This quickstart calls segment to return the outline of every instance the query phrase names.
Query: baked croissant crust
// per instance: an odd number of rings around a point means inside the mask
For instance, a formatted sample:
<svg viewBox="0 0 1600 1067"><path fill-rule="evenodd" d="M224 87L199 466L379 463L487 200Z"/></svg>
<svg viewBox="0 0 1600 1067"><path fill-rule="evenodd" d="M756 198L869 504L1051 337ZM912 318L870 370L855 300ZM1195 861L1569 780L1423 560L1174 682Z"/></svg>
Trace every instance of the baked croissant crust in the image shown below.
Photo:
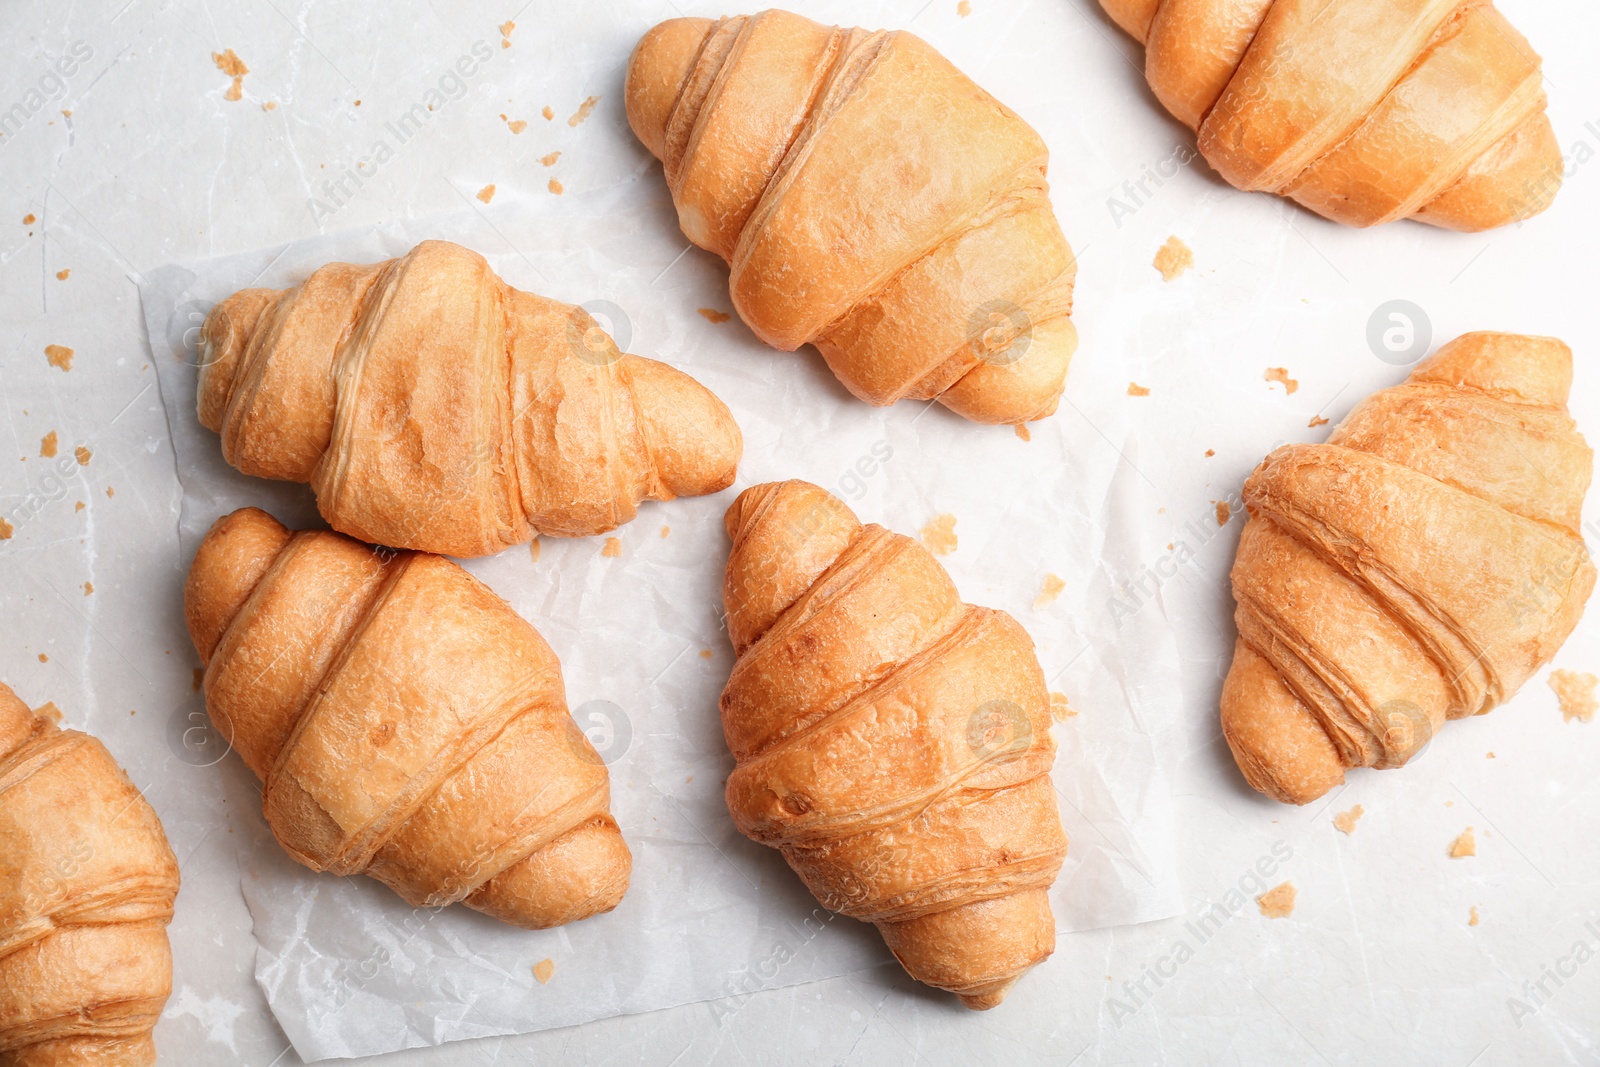
<svg viewBox="0 0 1600 1067"><path fill-rule="evenodd" d="M874 924L912 978L956 993L972 1009L995 1007L1023 974L1054 951L1055 925L1047 894L1068 849L1050 776L1055 750L1045 680L1028 634L1005 612L964 604L946 572L922 544L875 525L862 526L844 503L813 484L792 481L757 485L741 494L725 515L732 544L724 590L728 630L738 659L720 701L724 734L738 765L727 781L726 800L738 829L754 840L777 848L824 907Z"/></svg>
<svg viewBox="0 0 1600 1067"><path fill-rule="evenodd" d="M166 930L179 886L179 869L157 816L99 740L78 731L59 729L48 715L33 712L7 687L0 683L0 1062L15 1067L147 1067L157 1061L152 1032L171 990L172 961Z"/></svg>
<svg viewBox="0 0 1600 1067"><path fill-rule="evenodd" d="M1456 230L1479 231L1521 220L1545 210L1559 189L1565 164L1547 115L1540 59L1523 37L1488 0L1100 0L1115 22L1146 45L1147 78L1154 93L1173 115L1198 131L1198 149L1211 166L1234 187L1282 194L1331 220L1363 227L1407 217Z"/></svg>
<svg viewBox="0 0 1600 1067"><path fill-rule="evenodd" d="M1592 471L1592 454L1565 409L1573 372L1570 349L1555 339L1478 332L1456 339L1418 367L1404 384L1378 392L1357 406L1324 444L1279 447L1249 476L1243 494L1249 513L1232 573L1239 636L1221 699L1222 728L1240 769L1253 787L1281 801L1305 804L1342 782L1347 766L1401 767L1450 719L1483 713L1512 697L1523 683L1553 657L1580 618L1596 577L1580 533L1581 509Z"/></svg>
<svg viewBox="0 0 1600 1067"><path fill-rule="evenodd" d="M971 420L1019 424L1054 412L1077 340L1070 318L1076 263L1050 206L1046 180L1047 148L1030 127L912 33L827 27L788 12L772 10L748 17L672 19L653 28L640 40L627 66L626 109L634 134L661 160L686 237L730 263L732 303L759 338L783 351L814 343L845 387L869 404L888 405L904 397L938 401Z"/></svg>
<svg viewBox="0 0 1600 1067"><path fill-rule="evenodd" d="M203 662L205 703L219 731L263 782L263 808L273 833L291 857L318 871L372 875L417 907L461 902L505 922L528 928L552 927L613 909L626 891L632 859L609 809L608 769L568 714L558 660L543 638L505 602L457 565L433 554L377 551L334 532L287 530L264 512L247 507L217 521L198 550L185 587L186 623Z"/></svg>
<svg viewBox="0 0 1600 1067"><path fill-rule="evenodd" d="M477 253L446 241L425 241L397 259L365 266L331 262L289 290L244 289L215 306L203 326L197 411L202 424L220 434L224 457L244 474L311 483L322 515L333 528L368 542L465 557L491 554L540 534L586 537L631 521L641 500L714 493L732 484L743 443L726 405L694 379L660 362L622 353L583 309L510 288Z"/></svg>

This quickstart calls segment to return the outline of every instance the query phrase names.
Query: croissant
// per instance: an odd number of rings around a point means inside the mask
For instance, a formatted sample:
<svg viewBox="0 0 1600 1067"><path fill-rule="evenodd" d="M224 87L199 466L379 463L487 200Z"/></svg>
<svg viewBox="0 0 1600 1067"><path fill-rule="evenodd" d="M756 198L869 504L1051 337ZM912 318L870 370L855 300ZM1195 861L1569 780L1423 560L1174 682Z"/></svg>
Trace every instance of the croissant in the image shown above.
<svg viewBox="0 0 1600 1067"><path fill-rule="evenodd" d="M1146 45L1147 80L1156 97L1176 117L1198 132L1198 151L1223 178L1238 189L1278 193L1331 220L1362 227L1408 217L1453 230L1481 231L1524 219L1546 209L1559 188L1565 164L1547 115L1540 60L1523 36L1487 0L1100 0L1118 25Z"/></svg>
<svg viewBox="0 0 1600 1067"><path fill-rule="evenodd" d="M1027 633L1005 612L964 604L946 572L921 544L876 525L862 526L846 505L812 483L789 481L752 486L737 498L724 517L732 542L724 589L727 626L738 659L720 699L722 726L737 766L727 781L726 800L737 827L751 839L777 848L823 906L874 924L912 978L956 993L970 1009L995 1007L1020 977L1054 950L1056 929L1047 894L1068 849L1049 773L1055 750L1045 681Z"/></svg>
<svg viewBox="0 0 1600 1067"><path fill-rule="evenodd" d="M935 400L971 420L1019 424L1054 412L1077 338L1070 317L1076 262L1051 209L1046 180L1047 148L1031 128L913 34L827 27L784 11L726 19L678 18L654 26L638 43L627 66L626 111L635 136L662 162L686 237L730 263L733 306L761 340L785 351L813 342L844 386L869 404L888 405L904 397Z"/></svg>
<svg viewBox="0 0 1600 1067"><path fill-rule="evenodd" d="M478 254L444 241L425 241L398 259L371 265L327 264L294 289L242 289L216 306L204 322L197 408L201 423L220 434L225 458L245 474L311 483L322 515L336 529L368 542L466 557L491 554L541 533L585 537L631 521L641 500L713 493L732 484L743 443L726 405L692 378L659 362L622 353L584 310L508 287Z"/></svg>
<svg viewBox="0 0 1600 1067"><path fill-rule="evenodd" d="M416 907L460 902L512 925L550 928L613 909L627 889L632 859L610 811L607 768L567 713L558 659L536 630L465 570L438 555L378 551L326 530L291 533L266 513L247 507L217 520L198 549L184 591L186 625L203 662L205 703L219 731L263 782L263 808L273 833L291 857L318 871L371 874Z"/></svg>
<svg viewBox="0 0 1600 1067"><path fill-rule="evenodd" d="M145 1067L157 1061L152 1032L171 990L172 962L166 930L179 886L179 869L157 816L99 740L78 731L59 729L47 715L34 713L6 686L0 683L0 1063L22 1067Z"/></svg>
<svg viewBox="0 0 1600 1067"><path fill-rule="evenodd" d="M1232 573L1239 639L1220 699L1223 731L1242 773L1253 787L1281 801L1305 804L1342 782L1347 766L1397 767L1407 762L1447 720L1486 712L1506 700L1557 651L1578 622L1596 577L1579 531L1582 505L1591 476L1593 455L1565 409L1572 376L1572 353L1559 340L1476 332L1445 346L1400 385L1378 392L1356 407L1323 445L1297 444L1276 449L1248 478L1243 495L1249 513Z"/></svg>

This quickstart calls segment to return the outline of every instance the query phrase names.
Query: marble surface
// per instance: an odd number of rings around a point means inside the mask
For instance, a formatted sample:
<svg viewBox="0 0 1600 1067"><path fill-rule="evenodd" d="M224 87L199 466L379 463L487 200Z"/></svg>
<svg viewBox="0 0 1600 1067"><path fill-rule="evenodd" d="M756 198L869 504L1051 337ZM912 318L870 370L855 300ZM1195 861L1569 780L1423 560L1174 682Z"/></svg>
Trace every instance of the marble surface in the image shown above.
<svg viewBox="0 0 1600 1067"><path fill-rule="evenodd" d="M1600 431L1592 246L1600 210L1600 68L1592 60L1597 14L1578 0L1507 0L1499 5L1544 55L1551 116L1571 165L1555 208L1524 226L1468 237L1403 223L1370 233L1340 229L1279 201L1233 192L1188 156L1189 134L1157 108L1142 82L1139 51L1087 0L907 2L793 4L816 18L913 28L1023 115L1051 145L1053 201L1081 260L1078 359L1101 370L1069 379L1067 400L1088 417L1115 410L1140 425L1139 467L1151 485L1150 527L1186 561L1148 560L1176 626L1184 659L1184 757L1174 783L1186 917L1070 936L997 1010L976 1016L909 982L892 962L825 982L544 1032L409 1051L366 1061L387 1064L606 1063L1420 1063L1454 1065L1600 1063L1599 723L1565 722L1542 673L1493 716L1452 725L1405 771L1356 773L1338 794L1302 810L1271 805L1243 786L1219 736L1214 705L1233 636L1226 576L1241 519L1217 526L1216 509L1275 442L1319 439L1361 397L1406 373L1368 347L1368 322L1391 301L1408 300L1426 315L1434 344L1485 327L1561 336L1578 354L1572 410L1592 437ZM254 949L235 842L259 828L258 797L249 781L176 758L193 704L193 654L181 627L176 471L141 317L137 280L154 267L461 208L488 183L511 203L634 182L658 194L659 168L632 141L620 108L620 73L631 43L652 23L703 4L606 5L490 3L51 3L10 0L0 9L0 345L0 394L14 458L0 457L0 508L16 530L0 551L0 675L33 704L49 700L108 741L163 817L186 883L174 925L175 991L156 1035L166 1063L297 1063L253 979ZM385 138L386 123L438 91L434 116L359 182L338 178ZM1600 670L1600 623L1584 623L1553 666ZM1170 234L1194 248L1196 268L1166 283L1150 263ZM1251 897L1287 879L1299 890L1290 918L1265 919ZM56 467L39 453L49 431L91 455ZM231 48L247 67L236 94L212 57ZM482 41L491 55L466 79L449 72ZM1449 844L1471 825L1478 855L1451 860ZM723 306L718 272L704 268L704 305ZM70 372L49 365L45 345L74 348ZM1348 836L1332 820L1360 803L1366 813ZM1105 386L1115 378L1149 388L1142 398ZM586 122L568 125L588 95L600 97ZM1277 366L1297 389L1264 379Z"/></svg>

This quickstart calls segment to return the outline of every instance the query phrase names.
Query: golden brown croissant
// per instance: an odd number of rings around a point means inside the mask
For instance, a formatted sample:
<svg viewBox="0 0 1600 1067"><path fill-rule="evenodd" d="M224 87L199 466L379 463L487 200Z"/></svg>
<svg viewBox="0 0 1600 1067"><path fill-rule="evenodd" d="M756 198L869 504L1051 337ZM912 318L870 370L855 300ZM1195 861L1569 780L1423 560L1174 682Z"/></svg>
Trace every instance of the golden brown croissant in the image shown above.
<svg viewBox="0 0 1600 1067"><path fill-rule="evenodd" d="M1346 766L1402 766L1446 720L1486 712L1506 700L1559 649L1580 618L1596 577L1578 529L1593 456L1565 409L1572 376L1571 351L1554 339L1479 332L1458 338L1416 369L1405 383L1376 393L1354 409L1324 445L1289 445L1272 452L1244 484L1249 514L1232 573L1239 638L1221 697L1222 729L1249 784L1281 801L1306 804L1342 781Z"/></svg>
<svg viewBox="0 0 1600 1067"><path fill-rule="evenodd" d="M156 814L98 739L77 731L59 729L47 715L33 713L7 686L0 684L0 1062L15 1067L144 1067L157 1061L151 1033L171 990L172 961L166 930L179 886L178 867Z"/></svg>
<svg viewBox="0 0 1600 1067"><path fill-rule="evenodd" d="M1279 193L1332 220L1362 227L1406 217L1456 230L1483 231L1544 211L1559 189L1564 163L1547 115L1539 58L1522 35L1486 0L1100 0L1109 15L1146 46L1147 79L1154 93L1173 115L1198 131L1198 148L1208 163L1236 188Z"/></svg>
<svg viewBox="0 0 1600 1067"><path fill-rule="evenodd" d="M738 659L720 702L724 732L737 764L725 792L737 828L756 841L778 848L823 906L875 924L904 968L917 980L955 992L972 1009L995 1007L1021 975L1054 951L1055 925L1047 894L1068 849L1049 774L1055 750L1045 681L1027 633L1005 612L964 604L945 571L921 544L875 525L863 526L841 501L809 482L758 484L740 495L725 515L732 544L724 591L728 630Z"/></svg>
<svg viewBox="0 0 1600 1067"><path fill-rule="evenodd" d="M743 445L726 405L692 378L662 363L621 353L583 309L510 288L477 253L447 242L427 240L397 259L371 265L327 264L294 289L244 289L215 306L204 324L197 410L201 423L220 434L225 458L245 474L311 483L323 516L334 528L372 543L463 556L492 554L540 533L575 537L604 532L632 519L640 500L717 492L732 483Z"/></svg>
<svg viewBox="0 0 1600 1067"><path fill-rule="evenodd" d="M625 102L631 128L663 165L686 237L730 262L732 303L765 343L788 351L814 342L838 378L859 398L883 406L905 397L932 399L977 422L1020 423L1054 412L1077 338L1070 317L1076 262L1051 209L1045 177L1048 149L1031 128L913 34L830 27L775 10L727 19L679 18L659 24L642 38L629 61Z"/></svg>
<svg viewBox="0 0 1600 1067"><path fill-rule="evenodd" d="M552 927L613 909L626 891L632 860L610 811L607 768L568 714L558 660L541 636L494 593L447 559L428 554L380 552L330 531L290 532L262 511L247 507L217 521L198 550L185 587L186 625L204 664L205 701L217 728L264 783L263 806L272 831L291 856L315 870L373 875L415 906L440 906L458 901L510 924L532 928Z"/></svg>

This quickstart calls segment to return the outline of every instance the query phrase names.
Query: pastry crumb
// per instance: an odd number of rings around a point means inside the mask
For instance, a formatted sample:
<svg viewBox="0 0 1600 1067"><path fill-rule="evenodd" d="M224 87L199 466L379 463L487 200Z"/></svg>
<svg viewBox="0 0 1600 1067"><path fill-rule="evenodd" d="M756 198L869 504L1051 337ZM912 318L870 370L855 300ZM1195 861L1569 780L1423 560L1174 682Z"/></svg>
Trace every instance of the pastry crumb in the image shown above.
<svg viewBox="0 0 1600 1067"><path fill-rule="evenodd" d="M1208 448L1203 455L1207 458L1211 458L1215 456L1215 450Z"/></svg>
<svg viewBox="0 0 1600 1067"><path fill-rule="evenodd" d="M605 557L612 558L620 557L622 554L622 544L619 537L608 537L606 540L602 549L601 555Z"/></svg>
<svg viewBox="0 0 1600 1067"><path fill-rule="evenodd" d="M542 108L541 116L548 121L555 119L555 114L552 108L548 105Z"/></svg>
<svg viewBox="0 0 1600 1067"><path fill-rule="evenodd" d="M1353 808L1335 815L1333 821L1334 828L1347 835L1352 834L1358 821L1364 814L1364 807L1360 804L1356 804Z"/></svg>
<svg viewBox="0 0 1600 1067"><path fill-rule="evenodd" d="M79 466L88 466L93 454L91 450L85 446L79 445L74 450L74 455Z"/></svg>
<svg viewBox="0 0 1600 1067"><path fill-rule="evenodd" d="M38 658L39 662L43 663L48 662L48 655L44 653L39 653Z"/></svg>
<svg viewBox="0 0 1600 1067"><path fill-rule="evenodd" d="M1071 717L1075 717L1078 713L1070 707L1067 696L1057 691L1051 691L1049 695L1051 715L1056 722L1062 722Z"/></svg>
<svg viewBox="0 0 1600 1067"><path fill-rule="evenodd" d="M558 150L547 154L541 157L539 161L542 165L547 167L552 166L556 163L562 153Z"/></svg>
<svg viewBox="0 0 1600 1067"><path fill-rule="evenodd" d="M509 38L516 27L516 22L509 20L498 27L500 33L503 38Z"/></svg>
<svg viewBox="0 0 1600 1067"><path fill-rule="evenodd" d="M40 458L54 458L58 453L58 433L53 429L41 438L40 453Z"/></svg>
<svg viewBox="0 0 1600 1067"><path fill-rule="evenodd" d="M1014 431L1017 437L1026 442L1031 441L1031 432L1026 424L1018 423L1014 425Z"/></svg>
<svg viewBox="0 0 1600 1067"><path fill-rule="evenodd" d="M956 517L948 513L938 515L922 528L920 534L923 544L936 555L942 556L952 553L958 546L958 538L955 532Z"/></svg>
<svg viewBox="0 0 1600 1067"><path fill-rule="evenodd" d="M1297 891L1292 882L1287 881L1257 897L1258 908L1263 916L1274 919L1288 917L1293 913L1296 901Z"/></svg>
<svg viewBox="0 0 1600 1067"><path fill-rule="evenodd" d="M232 78L232 83L223 98L232 103L242 98L242 77L249 73L249 69L230 47L222 53L212 53L211 57L217 69Z"/></svg>
<svg viewBox="0 0 1600 1067"><path fill-rule="evenodd" d="M1469 826L1452 842L1449 852L1450 858L1459 858L1474 857L1476 853L1476 847L1475 836L1473 827Z"/></svg>
<svg viewBox="0 0 1600 1067"><path fill-rule="evenodd" d="M1598 680L1594 674L1559 669L1551 672L1547 683L1557 696L1564 721L1577 720L1584 723L1592 722L1599 703L1595 691Z"/></svg>
<svg viewBox="0 0 1600 1067"><path fill-rule="evenodd" d="M670 535L671 529L669 525L663 525L660 529L660 536L663 540Z"/></svg>
<svg viewBox="0 0 1600 1067"><path fill-rule="evenodd" d="M1264 371L1263 380L1269 383L1275 382L1284 385L1287 395L1291 395L1298 390L1298 379L1290 378L1285 367L1269 367Z"/></svg>
<svg viewBox="0 0 1600 1067"><path fill-rule="evenodd" d="M1034 610L1041 610L1056 600L1065 588L1065 583L1063 579L1053 573L1047 573L1044 578L1041 589L1033 603Z"/></svg>
<svg viewBox="0 0 1600 1067"><path fill-rule="evenodd" d="M1150 395L1150 389L1134 382L1130 382L1127 388L1127 395L1131 397L1144 397Z"/></svg>
<svg viewBox="0 0 1600 1067"><path fill-rule="evenodd" d="M12 538L16 529L10 522L3 518L0 518L0 540L8 540Z"/></svg>
<svg viewBox="0 0 1600 1067"><path fill-rule="evenodd" d="M533 562L538 562L540 557L541 549L541 541L537 536L530 542L530 555Z"/></svg>
<svg viewBox="0 0 1600 1067"><path fill-rule="evenodd" d="M90 596L94 591L94 587L92 582L87 581L83 584L84 596L86 597Z"/></svg>
<svg viewBox="0 0 1600 1067"><path fill-rule="evenodd" d="M47 702L36 708L32 709L34 714L58 725L63 721L64 716L60 709L52 702Z"/></svg>
<svg viewBox="0 0 1600 1067"><path fill-rule="evenodd" d="M1480 922L1479 908L1475 905L1469 908L1469 913L1468 926L1478 926Z"/></svg>
<svg viewBox="0 0 1600 1067"><path fill-rule="evenodd" d="M36 216L31 213L23 215L22 222L25 225L31 225L37 221Z"/></svg>
<svg viewBox="0 0 1600 1067"><path fill-rule="evenodd" d="M716 324L720 324L730 321L731 317L731 313L725 312L711 308L702 307L697 309L697 312L709 322Z"/></svg>
<svg viewBox="0 0 1600 1067"><path fill-rule="evenodd" d="M275 110L278 105L276 101L269 100L262 104L262 110L269 112Z"/></svg>
<svg viewBox="0 0 1600 1067"><path fill-rule="evenodd" d="M548 183L548 191L553 194L560 195L564 192L564 188L562 184L559 180L552 178Z"/></svg>
<svg viewBox="0 0 1600 1067"><path fill-rule="evenodd" d="M713 658L713 650L708 648L700 650L699 655L701 659L709 660Z"/></svg>
<svg viewBox="0 0 1600 1067"><path fill-rule="evenodd" d="M74 512L80 512L85 509L86 505L84 501L80 500L75 502Z"/></svg>
<svg viewBox="0 0 1600 1067"><path fill-rule="evenodd" d="M115 491L114 487L108 485L106 489L106 495L108 499L115 497Z"/></svg>
<svg viewBox="0 0 1600 1067"><path fill-rule="evenodd" d="M480 201L486 204L490 203L494 196L496 191L496 187L494 183L490 183L479 190L476 196Z"/></svg>
<svg viewBox="0 0 1600 1067"><path fill-rule="evenodd" d="M1486 753L1486 759L1493 759L1497 758L1495 752L1490 751Z"/></svg>
<svg viewBox="0 0 1600 1067"><path fill-rule="evenodd" d="M1226 526L1231 517L1231 507L1227 501L1217 501L1215 504L1215 517L1219 527Z"/></svg>
<svg viewBox="0 0 1600 1067"><path fill-rule="evenodd" d="M548 984L552 977L555 970L555 965L553 959L545 958L533 966L533 973L536 979L542 984Z"/></svg>
<svg viewBox="0 0 1600 1067"><path fill-rule="evenodd" d="M64 269L57 271L55 275L58 280L63 281L67 280L70 276L71 270L70 268L64 268Z"/></svg>
<svg viewBox="0 0 1600 1067"><path fill-rule="evenodd" d="M515 135L524 132L528 124L525 120L517 119L519 120L509 120L507 123L508 129Z"/></svg>
<svg viewBox="0 0 1600 1067"><path fill-rule="evenodd" d="M75 350L66 346L52 344L46 346L44 350L50 365L64 371L71 371Z"/></svg>
<svg viewBox="0 0 1600 1067"><path fill-rule="evenodd" d="M1315 428L1327 424L1329 420L1323 417L1314 415L1308 423L1308 428Z"/></svg>
<svg viewBox="0 0 1600 1067"><path fill-rule="evenodd" d="M1158 250L1152 264L1160 273L1165 281L1172 281L1194 266L1194 259L1192 250L1175 235L1168 237L1166 243Z"/></svg>
<svg viewBox="0 0 1600 1067"><path fill-rule="evenodd" d="M568 125L575 128L587 119L601 98L597 96L589 96L583 102L578 109L568 120Z"/></svg>
<svg viewBox="0 0 1600 1067"><path fill-rule="evenodd" d="M971 13L971 9L970 0L959 0L956 8L958 16L963 18L968 17Z"/></svg>

